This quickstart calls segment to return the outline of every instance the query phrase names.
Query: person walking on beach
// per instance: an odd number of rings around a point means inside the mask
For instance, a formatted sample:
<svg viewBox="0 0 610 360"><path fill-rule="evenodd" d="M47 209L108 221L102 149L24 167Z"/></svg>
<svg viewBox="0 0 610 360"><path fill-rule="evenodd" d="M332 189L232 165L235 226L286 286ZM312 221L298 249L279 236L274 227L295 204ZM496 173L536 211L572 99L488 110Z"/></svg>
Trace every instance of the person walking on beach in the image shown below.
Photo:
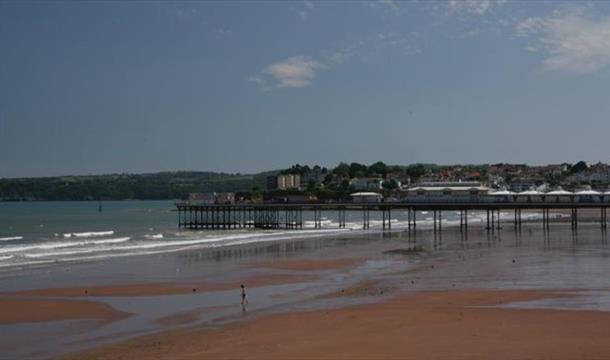
<svg viewBox="0 0 610 360"><path fill-rule="evenodd" d="M247 296L245 291L245 287L242 283L241 285L241 305L247 305L248 303Z"/></svg>

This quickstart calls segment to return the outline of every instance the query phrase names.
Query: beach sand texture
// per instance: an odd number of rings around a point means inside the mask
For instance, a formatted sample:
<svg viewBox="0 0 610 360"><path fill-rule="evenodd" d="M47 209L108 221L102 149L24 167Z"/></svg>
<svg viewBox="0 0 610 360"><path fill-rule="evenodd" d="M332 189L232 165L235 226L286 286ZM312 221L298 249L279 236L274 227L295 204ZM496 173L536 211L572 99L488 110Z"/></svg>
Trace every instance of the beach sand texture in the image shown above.
<svg viewBox="0 0 610 360"><path fill-rule="evenodd" d="M26 279L44 286L15 287L16 280L5 279L14 289L0 293L0 322L8 332L0 347L15 357L61 357L69 359L507 359L606 359L610 353L610 294L604 274L607 270L607 237L596 228L581 230L578 235L560 229L547 236L538 228L530 227L521 232L504 231L496 236L473 230L465 240L458 231L445 230L442 238L432 233L354 236L298 243L298 252L285 252L294 247L260 245L252 256L234 257L244 251L238 247L215 260L190 252L159 258L140 258L141 264L163 269L147 276L147 282L130 282L110 272L88 283L100 270L147 272L147 266L137 267L122 259L94 266L77 264L69 271L39 272ZM25 346L29 333L47 337L35 349ZM239 284L245 283L250 303L245 309L240 306ZM166 270L178 267L182 269L171 278ZM41 273L55 281L38 281ZM605 293L596 298L592 291Z"/></svg>
<svg viewBox="0 0 610 360"><path fill-rule="evenodd" d="M535 291L471 291L456 291L423 292L400 297L383 303L339 309L272 315L248 322L230 325L217 329L188 329L157 334L69 356L64 359L330 359L378 359L382 358L403 359L605 359L610 353L610 313L589 311L507 309L494 307L512 302L574 295L570 293Z"/></svg>

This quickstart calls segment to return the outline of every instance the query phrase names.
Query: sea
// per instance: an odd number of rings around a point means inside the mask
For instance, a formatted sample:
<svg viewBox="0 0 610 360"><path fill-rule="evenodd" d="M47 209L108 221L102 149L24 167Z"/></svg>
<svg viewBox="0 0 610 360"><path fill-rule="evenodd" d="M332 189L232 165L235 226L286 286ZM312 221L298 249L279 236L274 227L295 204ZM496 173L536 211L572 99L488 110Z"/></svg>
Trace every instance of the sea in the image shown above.
<svg viewBox="0 0 610 360"><path fill-rule="evenodd" d="M302 239L330 236L346 233L379 232L382 226L381 214L370 212L370 229L364 230L362 224L362 213L349 211L346 216L346 227L342 229L338 226L337 214L332 211L322 213L322 229L315 229L312 213L304 212L304 230L272 230L250 229L215 230L187 230L178 228L178 217L173 201L106 201L101 204L101 212L98 202L82 202L0 202L0 272L10 269L46 266L61 263L91 261L111 258L172 252L200 248L215 248L262 242ZM408 228L407 211L392 211L392 230L397 231ZM459 226L458 212L443 212L443 227ZM432 227L432 212L418 212L417 217L418 228ZM483 225L485 213L470 212L468 216L470 226ZM541 214L529 213L523 215L525 220L537 220ZM512 213L501 213L501 219L510 221Z"/></svg>

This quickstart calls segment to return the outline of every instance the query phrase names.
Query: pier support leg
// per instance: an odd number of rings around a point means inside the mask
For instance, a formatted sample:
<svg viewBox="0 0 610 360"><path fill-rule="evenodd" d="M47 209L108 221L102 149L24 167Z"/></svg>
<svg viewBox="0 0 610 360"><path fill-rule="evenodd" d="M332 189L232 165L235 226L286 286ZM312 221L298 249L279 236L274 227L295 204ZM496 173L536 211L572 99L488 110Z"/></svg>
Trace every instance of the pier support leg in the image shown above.
<svg viewBox="0 0 610 360"><path fill-rule="evenodd" d="M439 210L438 214L439 226L438 224L439 228L439 231L442 231L442 212L443 211Z"/></svg>
<svg viewBox="0 0 610 360"><path fill-rule="evenodd" d="M490 211L488 210L486 210L486 230L490 230Z"/></svg>
<svg viewBox="0 0 610 360"><path fill-rule="evenodd" d="M417 227L417 212L414 208L413 210L413 229L414 231Z"/></svg>

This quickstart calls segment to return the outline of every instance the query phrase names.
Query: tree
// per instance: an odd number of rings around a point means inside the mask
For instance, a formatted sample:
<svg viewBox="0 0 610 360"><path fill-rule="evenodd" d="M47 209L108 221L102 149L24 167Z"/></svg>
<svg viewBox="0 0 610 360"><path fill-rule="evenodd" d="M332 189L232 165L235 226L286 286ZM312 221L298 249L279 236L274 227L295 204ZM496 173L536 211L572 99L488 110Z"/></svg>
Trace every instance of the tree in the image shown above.
<svg viewBox="0 0 610 360"><path fill-rule="evenodd" d="M350 178L358 177L362 177L366 176L367 170L367 166L365 165L354 162L350 164Z"/></svg>
<svg viewBox="0 0 610 360"><path fill-rule="evenodd" d="M349 165L343 162L341 162L333 171L334 174L343 178L350 178L350 169Z"/></svg>
<svg viewBox="0 0 610 360"><path fill-rule="evenodd" d="M368 171L369 175L374 174L379 174L385 176L387 173L387 165L381 161L379 161L369 166Z"/></svg>
<svg viewBox="0 0 610 360"><path fill-rule="evenodd" d="M317 189L317 185L315 181L314 180L310 180L307 182L306 189L308 192L312 192L316 190Z"/></svg>
<svg viewBox="0 0 610 360"><path fill-rule="evenodd" d="M585 170L588 169L588 166L586 162L584 161L579 161L571 167L571 173L577 173Z"/></svg>
<svg viewBox="0 0 610 360"><path fill-rule="evenodd" d="M393 190L398 188L398 182L394 179L392 179L388 181L384 181L382 184L383 189L389 190Z"/></svg>
<svg viewBox="0 0 610 360"><path fill-rule="evenodd" d="M406 171L407 175L414 179L415 180L419 178L425 174L426 173L426 169L424 165L422 164L412 164L407 167Z"/></svg>

